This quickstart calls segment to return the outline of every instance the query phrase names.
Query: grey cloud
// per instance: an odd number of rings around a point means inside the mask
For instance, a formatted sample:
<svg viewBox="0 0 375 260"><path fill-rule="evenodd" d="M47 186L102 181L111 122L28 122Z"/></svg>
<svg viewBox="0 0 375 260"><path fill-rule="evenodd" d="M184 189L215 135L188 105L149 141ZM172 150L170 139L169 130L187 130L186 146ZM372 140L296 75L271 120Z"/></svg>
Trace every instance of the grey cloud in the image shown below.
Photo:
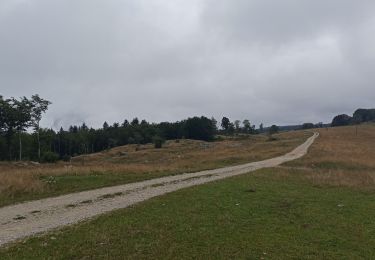
<svg viewBox="0 0 375 260"><path fill-rule="evenodd" d="M356 107L374 107L375 93L373 89L374 75L375 47L375 5L373 1L365 0L358 2L347 0L313 1L301 0L272 1L268 0L237 1L221 0L170 1L164 0L149 1L145 0L109 1L89 0L47 1L3 0L0 4L0 82L1 94L7 96L31 95L36 92L54 102L42 123L47 127L83 122L98 127L106 120L110 123L137 116L153 121L176 120L195 115L216 116L219 120L224 114L234 120L248 118L256 124L264 123L292 124L307 121L328 121L337 113L351 113Z"/></svg>
<svg viewBox="0 0 375 260"><path fill-rule="evenodd" d="M304 38L311 39L324 32L328 33L343 30L373 16L374 6L374 2L370 0L366 0L355 3L351 0L337 0L321 1L299 0L286 0L282 1L268 0L239 0L234 2L226 0L209 0L205 8L206 12L203 16L209 30L217 30L218 33L222 33L237 40L248 44L253 42L258 43L275 45L286 44L290 41L303 39Z"/></svg>

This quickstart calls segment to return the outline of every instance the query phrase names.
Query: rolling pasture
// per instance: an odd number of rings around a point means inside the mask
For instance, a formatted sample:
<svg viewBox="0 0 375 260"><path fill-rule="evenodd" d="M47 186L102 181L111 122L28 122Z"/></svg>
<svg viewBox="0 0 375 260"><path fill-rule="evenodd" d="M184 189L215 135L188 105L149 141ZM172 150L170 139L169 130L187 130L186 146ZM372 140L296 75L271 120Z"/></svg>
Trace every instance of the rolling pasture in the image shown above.
<svg viewBox="0 0 375 260"><path fill-rule="evenodd" d="M175 141L169 141L160 149L155 149L152 144L142 145L130 145L118 147L99 153L76 157L70 162L60 162L56 164L37 164L28 162L0 163L0 206L6 205L18 202L103 187L140 181L165 176L211 169L261 160L281 155L290 151L305 140L312 133L300 132L290 132L276 135L276 141L269 141L267 136L239 136L214 142L208 142L184 139Z"/></svg>
<svg viewBox="0 0 375 260"><path fill-rule="evenodd" d="M14 244L2 249L0 253L4 259L21 258L117 258L192 259L225 259L229 258L244 259L369 259L375 258L375 221L373 217L375 213L375 148L374 143L375 125L360 125L357 132L354 126L318 130L321 134L305 157L278 167L266 169L199 186L192 187L152 199L128 208L116 211L82 223ZM306 134L302 132L285 134L285 144L293 143ZM286 144L276 146L273 142L274 153L282 152L278 146L286 147Z"/></svg>

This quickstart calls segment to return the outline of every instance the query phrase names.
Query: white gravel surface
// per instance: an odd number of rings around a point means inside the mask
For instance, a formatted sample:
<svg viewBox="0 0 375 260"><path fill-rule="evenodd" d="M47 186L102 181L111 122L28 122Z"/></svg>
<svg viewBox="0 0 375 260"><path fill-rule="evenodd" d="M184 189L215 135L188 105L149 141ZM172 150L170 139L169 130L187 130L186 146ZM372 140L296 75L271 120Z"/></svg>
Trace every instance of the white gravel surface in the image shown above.
<svg viewBox="0 0 375 260"><path fill-rule="evenodd" d="M117 209L124 208L147 199L188 187L243 174L263 168L275 167L285 162L297 159L305 155L312 144L318 136L317 132L305 142L291 152L278 157L257 162L211 170L165 177L122 185L69 194L56 197L27 202L0 208L0 246L7 244L7 243L56 228L71 224Z"/></svg>

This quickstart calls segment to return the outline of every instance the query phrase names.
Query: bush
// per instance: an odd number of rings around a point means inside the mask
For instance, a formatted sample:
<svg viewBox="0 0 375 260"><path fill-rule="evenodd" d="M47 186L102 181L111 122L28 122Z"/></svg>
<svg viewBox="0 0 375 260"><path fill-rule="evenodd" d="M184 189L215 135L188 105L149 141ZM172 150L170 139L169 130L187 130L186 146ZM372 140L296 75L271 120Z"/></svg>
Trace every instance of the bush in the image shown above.
<svg viewBox="0 0 375 260"><path fill-rule="evenodd" d="M225 138L223 136L219 135L217 135L214 140L217 142L220 142L225 140Z"/></svg>
<svg viewBox="0 0 375 260"><path fill-rule="evenodd" d="M346 126L351 124L352 119L353 118L345 114L341 114L343 115L339 115L335 117L334 118L331 124L332 127L341 126Z"/></svg>
<svg viewBox="0 0 375 260"><path fill-rule="evenodd" d="M272 125L269 129L268 133L270 134L268 135L272 135L275 134L279 132L279 127L275 125Z"/></svg>
<svg viewBox="0 0 375 260"><path fill-rule="evenodd" d="M67 155L64 155L62 158L63 161L68 162L71 160L71 156Z"/></svg>
<svg viewBox="0 0 375 260"><path fill-rule="evenodd" d="M277 141L278 139L271 135L269 135L267 141L272 142L273 141Z"/></svg>
<svg viewBox="0 0 375 260"><path fill-rule="evenodd" d="M153 139L154 146L157 150L158 149L162 148L162 146L165 141L164 139L158 136L155 136Z"/></svg>
<svg viewBox="0 0 375 260"><path fill-rule="evenodd" d="M59 157L59 155L53 152L45 152L42 156L42 162L49 163L54 163L58 161Z"/></svg>

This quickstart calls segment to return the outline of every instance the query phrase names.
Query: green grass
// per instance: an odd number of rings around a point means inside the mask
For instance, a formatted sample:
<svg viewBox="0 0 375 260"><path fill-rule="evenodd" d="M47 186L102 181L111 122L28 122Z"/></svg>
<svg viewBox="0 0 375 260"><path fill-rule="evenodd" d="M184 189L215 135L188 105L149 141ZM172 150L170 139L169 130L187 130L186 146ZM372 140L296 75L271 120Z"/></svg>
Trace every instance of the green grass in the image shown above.
<svg viewBox="0 0 375 260"><path fill-rule="evenodd" d="M133 173L120 174L112 173L94 173L96 174L84 175L68 175L56 176L52 177L53 181L52 183L49 183L49 177L44 177L45 181L47 181L49 188L58 194L63 193L78 191L82 190L82 186L86 190L107 186L116 185L124 183L128 183L135 182L155 177L155 174L151 174L143 173L145 174ZM158 175L162 177L162 174Z"/></svg>
<svg viewBox="0 0 375 260"><path fill-rule="evenodd" d="M150 200L129 208L113 212L90 221L47 234L41 237L35 237L0 250L0 259L37 259L46 258L69 259L93 258L110 259L116 258L141 259L148 258L167 259L287 259L375 259L375 196L374 192L360 192L347 188L314 186L301 176L297 170L290 172L285 169L267 169L253 173L183 190Z"/></svg>
<svg viewBox="0 0 375 260"><path fill-rule="evenodd" d="M358 163L354 162L343 162L337 161L339 162L329 161L324 161L320 162L314 163L312 168L316 169L335 170L339 170L358 171L363 171L370 170L374 171L375 169L375 168L366 166L367 165L362 165Z"/></svg>
<svg viewBox="0 0 375 260"><path fill-rule="evenodd" d="M138 173L134 173L128 172L124 173L108 172L103 173L99 172L94 172L91 174L86 174L82 175L78 174L71 175L73 174L54 176L42 176L40 179L46 184L43 190L30 192L21 191L10 194L4 193L0 193L0 207L22 202L67 194L71 193L112 186L120 185L137 182L163 177L181 174L190 172L192 171L154 171L156 172ZM223 167L227 167L229 163L228 162L216 163L214 167L202 167L198 170L208 170Z"/></svg>
<svg viewBox="0 0 375 260"><path fill-rule="evenodd" d="M151 173L97 173L81 175L74 175L46 176L40 178L46 184L43 190L32 192L17 192L10 194L0 194L0 207L19 202L44 198L48 197L61 195L69 193L82 191L104 187L136 182L164 176L173 174L168 172L153 172Z"/></svg>

